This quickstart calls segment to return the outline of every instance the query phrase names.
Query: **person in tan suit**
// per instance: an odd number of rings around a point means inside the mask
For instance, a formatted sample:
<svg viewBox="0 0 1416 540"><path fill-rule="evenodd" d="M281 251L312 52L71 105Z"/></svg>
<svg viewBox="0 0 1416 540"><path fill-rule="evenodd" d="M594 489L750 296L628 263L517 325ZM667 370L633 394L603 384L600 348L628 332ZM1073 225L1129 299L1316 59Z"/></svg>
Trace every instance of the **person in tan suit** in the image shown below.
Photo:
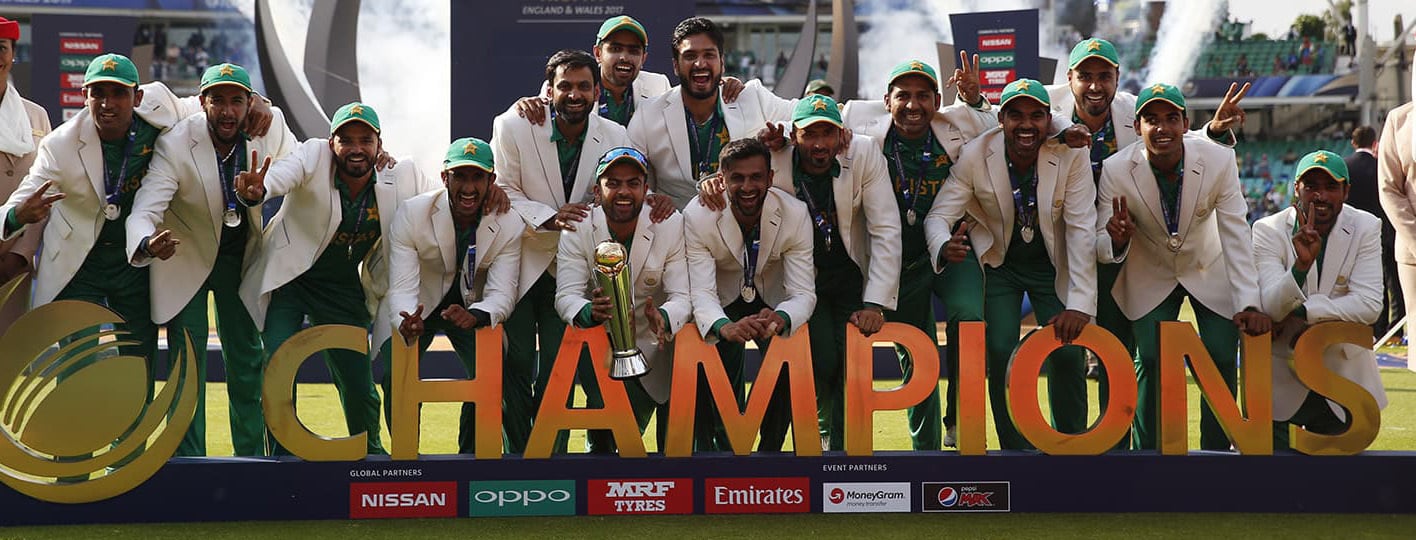
<svg viewBox="0 0 1416 540"><path fill-rule="evenodd" d="M1411 316L1416 313L1416 184L1416 144L1416 100L1389 111L1378 147L1378 180L1381 203L1396 233L1394 245L1398 276L1406 305L1407 321L1406 336L1412 336ZM1416 371L1416 354L1408 347L1408 368ZM1412 72L1412 88L1416 91L1416 71Z"/></svg>
<svg viewBox="0 0 1416 540"><path fill-rule="evenodd" d="M16 189L34 162L40 141L51 131L49 116L44 108L24 98L7 80L15 59L15 45L21 35L18 22L0 17L0 81L7 81L0 89L0 197L8 198ZM40 241L42 226L0 244L0 285L7 283L20 274L34 270L33 260ZM8 303L0 307L0 336L25 311L30 292L31 279L26 278L14 292Z"/></svg>

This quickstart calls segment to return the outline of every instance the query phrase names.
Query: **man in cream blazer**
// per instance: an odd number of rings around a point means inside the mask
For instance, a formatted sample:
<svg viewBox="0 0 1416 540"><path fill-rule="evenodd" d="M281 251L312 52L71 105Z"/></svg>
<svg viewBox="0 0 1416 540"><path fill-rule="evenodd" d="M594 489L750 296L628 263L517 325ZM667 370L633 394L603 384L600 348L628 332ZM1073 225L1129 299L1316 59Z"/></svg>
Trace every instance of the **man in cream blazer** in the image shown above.
<svg viewBox="0 0 1416 540"><path fill-rule="evenodd" d="M845 324L855 324L865 336L877 332L884 323L884 310L894 310L898 301L901 261L900 220L885 161L874 142L863 135L854 134L847 149L839 108L833 98L813 94L798 101L792 115L792 145L773 152L774 185L806 203L813 226L813 262L816 269L817 305L809 321L820 429L825 450L843 449L843 427Z"/></svg>
<svg viewBox="0 0 1416 540"><path fill-rule="evenodd" d="M577 229L562 232L558 253L555 307L564 321L585 328L605 323L612 311L611 293L599 290L594 275L597 245L613 240L628 249L628 270L633 280L633 313L637 345L647 362L650 371L635 380L624 383L641 432L654 412L660 410L657 435L662 449L672 372L673 337L691 318L692 312L681 215L676 212L659 224L650 220L651 209L646 204L648 163L643 154L633 148L622 147L611 150L599 159L596 174L599 203ZM603 401L590 362L603 362L607 359L581 357L578 363L579 378L590 408L603 407ZM591 430L587 435L587 451L594 453L615 452L615 445L608 431Z"/></svg>
<svg viewBox="0 0 1416 540"><path fill-rule="evenodd" d="M732 140L753 136L769 122L782 122L790 119L793 102L778 97L755 80L748 82L734 100L728 101L721 88L725 54L723 34L718 26L707 18L695 17L681 22L674 31L673 53L676 73L681 84L640 107L628 125L628 134L635 147L643 151L651 163L650 182L654 192L668 195L680 210L697 194L697 183L700 178L718 170L717 159L722 147ZM695 135L691 140L689 126L690 118L693 122Z"/></svg>
<svg viewBox="0 0 1416 540"><path fill-rule="evenodd" d="M587 216L595 182L596 160L610 149L630 145L623 127L589 112L594 103L596 64L589 54L579 51L561 51L549 59L546 72L551 88L552 121L538 126L519 117L514 106L494 120L491 145L497 158L497 184L505 190L515 212L531 231L523 240L517 304L505 325L508 348L503 371L508 390L506 415L519 425L532 422L566 326L555 310L556 275L555 262L560 230L577 228ZM568 436L562 433L554 448L563 453Z"/></svg>
<svg viewBox="0 0 1416 540"><path fill-rule="evenodd" d="M1416 100L1391 110L1388 114L1378 147L1378 182L1381 203L1396 233L1394 245L1398 276L1406 302L1406 314L1416 314ZM1416 371L1416 353L1408 348L1408 368ZM1415 327L1409 315L1406 336L1411 337ZM1412 71L1412 89L1416 92L1416 71Z"/></svg>
<svg viewBox="0 0 1416 540"><path fill-rule="evenodd" d="M747 138L728 143L720 155L729 208L718 212L691 202L684 211L684 229L695 319L705 340L715 344L740 406L745 398L743 359L745 341L754 340L763 352L774 335L788 335L808 321L815 307L815 269L812 257L811 222L804 203L772 185L771 153L758 139ZM791 416L784 383L773 393L761 431L760 451L780 451ZM700 390L695 427L695 445L702 450L730 450L720 418L714 412L710 396Z"/></svg>
<svg viewBox="0 0 1416 540"><path fill-rule="evenodd" d="M36 157L39 143L51 130L49 117L44 108L20 95L13 85L7 82L0 89L0 197L8 198L28 172ZM29 232L0 243L0 284L5 284L21 273L34 271L34 254L38 250L42 225ZM0 17L0 80L6 80L13 64L16 43L20 37L20 25L16 22ZM30 293L32 277L27 277L12 294L8 303L0 306L0 334L4 333L13 321L24 313Z"/></svg>
<svg viewBox="0 0 1416 540"><path fill-rule="evenodd" d="M1382 309L1381 222L1376 216L1345 204L1351 185L1346 163L1335 153L1317 150L1298 161L1295 185L1296 205L1257 221L1253 227L1253 246L1264 310L1278 323L1273 336L1273 394L1275 449L1289 448L1289 425L1296 425L1316 434L1333 435L1346 431L1344 408L1308 389L1297 378L1291 365L1294 341L1309 325L1329 321L1345 321L1371 325ZM1387 402L1373 349L1365 346L1343 344L1326 349L1322 362L1331 371L1366 388L1382 408Z"/></svg>
<svg viewBox="0 0 1416 540"><path fill-rule="evenodd" d="M278 113L268 135L247 140L242 127L247 110L256 97L245 69L232 64L220 64L205 71L200 90L205 113L186 117L156 142L155 156L133 202L133 211L126 221L126 255L135 267L149 267L153 285L151 319L168 327L169 350L182 350L190 338L194 351L205 354L208 337L208 292L213 293L228 387L233 450L238 457L264 454L264 423L260 401L263 357L260 334L238 295L241 271L258 249L262 224L260 208L239 206L233 184L235 173L247 169L251 153L278 159L293 150L297 142ZM204 384L199 387L198 413L176 455L206 456ZM152 247L155 234L183 243L156 265L143 247ZM198 379L206 381L206 363L198 362ZM221 152L214 144L221 138Z"/></svg>
<svg viewBox="0 0 1416 540"><path fill-rule="evenodd" d="M647 32L638 21L626 14L606 19L597 33L596 44L592 50L600 76L600 89L597 94L596 115L626 127L634 114L648 101L668 91L671 85L666 75L641 70L648 55ZM547 80L537 96L522 98L514 106L519 115L538 125L544 124L550 84Z"/></svg>
<svg viewBox="0 0 1416 540"><path fill-rule="evenodd" d="M510 313L516 299L522 234L526 229L519 216L512 213L482 215L487 192L496 189L492 147L480 139L466 138L452 142L443 164L442 178L445 188L414 196L401 204L390 230L389 292L383 312L391 317L374 322L374 344L381 344L381 357L390 362L390 334L397 327L400 340L417 341L420 354L426 351L439 331L447 337L471 378L476 376L476 328L500 324ZM474 454L475 415L472 403L463 404L458 435L459 454ZM524 441L529 434L530 424L504 426L504 447L510 452L521 452L509 444L513 440ZM387 371L383 380L384 396L391 396L391 376ZM391 414L392 398L385 398L385 415Z"/></svg>
<svg viewBox="0 0 1416 540"><path fill-rule="evenodd" d="M1087 173L1086 152L1047 140L1045 134L1051 121L1050 106L1043 86L1035 80L1021 79L1004 87L998 115L1001 125L966 145L924 223L933 264L964 264L964 232L953 230L971 204L979 208L978 223L967 233L980 262L985 266L984 308L986 331L988 378L994 421L1002 449L1026 449L1032 446L1017 431L1009 416L1006 395L1008 364L1019 341L1022 295L1028 294L1039 322L1052 325L1063 343L1075 338L1096 312L1094 244L1095 188ZM1066 434L1086 431L1087 406L1083 351L1068 346L1052 354L1047 361L1049 396L1054 428Z"/></svg>
<svg viewBox="0 0 1416 540"><path fill-rule="evenodd" d="M259 252L243 273L239 295L260 330L267 356L275 354L286 340L302 328L307 317L311 324L346 324L367 328L371 322L389 320L377 313L387 288L388 228L394 216L380 211L396 210L399 203L418 194L438 189L436 183L421 173L411 160L403 160L389 170L374 172L374 160L382 151L378 116L372 107L355 101L340 108L333 117L330 140L310 139L273 165L264 160L260 166L237 175L236 186L243 204L254 207L273 197L285 196L280 209L266 227ZM378 434L379 398L373 382L368 355L344 350L325 351L325 358L340 394L350 434L366 433L369 453L383 453ZM269 441L273 453L285 452L275 441Z"/></svg>
<svg viewBox="0 0 1416 540"><path fill-rule="evenodd" d="M1143 89L1136 107L1142 142L1125 148L1104 162L1097 204L1096 247L1099 262L1123 263L1112 291L1121 312L1132 321L1136 340L1139 395L1132 442L1136 449L1155 449L1157 442L1158 322L1177 320L1182 301L1188 296L1194 309L1201 337L1232 391L1235 386L1239 331L1257 335L1267 332L1272 321L1262 312L1251 247L1251 235L1246 219L1248 208L1239 182L1233 150L1188 133L1184 97L1174 85L1158 84ZM1203 449L1229 449L1230 443L1208 406L1202 409L1201 429Z"/></svg>

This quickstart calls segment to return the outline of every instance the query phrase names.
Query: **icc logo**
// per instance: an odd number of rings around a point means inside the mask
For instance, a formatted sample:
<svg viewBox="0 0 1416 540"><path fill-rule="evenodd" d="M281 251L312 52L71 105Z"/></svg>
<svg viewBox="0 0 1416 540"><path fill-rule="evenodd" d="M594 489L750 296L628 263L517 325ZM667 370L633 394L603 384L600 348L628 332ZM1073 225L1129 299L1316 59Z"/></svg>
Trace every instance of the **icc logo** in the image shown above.
<svg viewBox="0 0 1416 540"><path fill-rule="evenodd" d="M57 301L35 308L14 322L0 340L0 416L0 482L30 497L57 503L83 503L105 499L127 492L152 476L174 453L195 415L198 385L196 360L190 346L175 358L168 381L150 400L148 361L142 357L120 354L118 347L138 344L120 330L98 330L103 325L123 322L115 313L99 305L75 301ZM21 276L0 287L0 305L6 304L26 277Z"/></svg>

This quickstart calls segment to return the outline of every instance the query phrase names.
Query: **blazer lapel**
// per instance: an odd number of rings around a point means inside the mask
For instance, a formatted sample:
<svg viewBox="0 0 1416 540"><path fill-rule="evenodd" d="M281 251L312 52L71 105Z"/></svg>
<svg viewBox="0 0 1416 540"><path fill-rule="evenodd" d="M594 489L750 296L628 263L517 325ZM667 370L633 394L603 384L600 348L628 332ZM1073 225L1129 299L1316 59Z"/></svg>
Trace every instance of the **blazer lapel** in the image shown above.
<svg viewBox="0 0 1416 540"><path fill-rule="evenodd" d="M664 101L665 105L662 112L664 121L667 128L670 145L675 156L680 178L696 179L697 176L692 169L692 157L687 132L687 122L684 112L681 87L674 87Z"/></svg>
<svg viewBox="0 0 1416 540"><path fill-rule="evenodd" d="M718 213L717 227L723 242L725 249L736 257L741 257L740 249L745 245L745 240L738 224L730 209L726 209ZM763 234L765 237L765 230Z"/></svg>
<svg viewBox="0 0 1416 540"><path fill-rule="evenodd" d="M1339 216L1324 245L1323 267L1318 269L1319 278L1318 291L1331 293L1336 285L1346 285L1347 276L1343 276L1343 283L1337 283L1337 278L1343 274L1343 268L1349 257L1354 256L1353 250L1356 243L1352 241L1355 224L1351 221L1349 212L1343 212Z"/></svg>
<svg viewBox="0 0 1416 540"><path fill-rule="evenodd" d="M569 202L580 202L593 197L591 189L595 182L595 171L597 167L599 158L609 149L605 147L602 122L609 122L596 115L589 115L587 119L587 126L582 145L582 150L578 164Z"/></svg>
<svg viewBox="0 0 1416 540"><path fill-rule="evenodd" d="M1004 137L999 131L988 146L988 154L985 161L987 169L987 175L992 184L1000 214L1003 219L1003 226L998 242L1001 247L1005 247L1011 237L1015 218L1014 200L1012 198L1012 185L1004 152Z"/></svg>
<svg viewBox="0 0 1416 540"><path fill-rule="evenodd" d="M1187 235L1190 224L1198 218L1196 211L1200 193L1209 189L1206 183L1205 164L1197 151L1187 151L1185 156L1184 171L1185 179L1182 187L1181 200L1179 211L1180 221L1178 231L1183 240Z"/></svg>
<svg viewBox="0 0 1416 540"><path fill-rule="evenodd" d="M1155 239L1163 245L1168 241L1166 224L1161 206L1162 202L1156 179L1151 169L1144 148L1136 152L1136 158L1133 164L1131 177L1141 201L1127 201L1129 209L1138 207L1138 203L1143 204L1152 217L1154 223L1158 224L1157 230L1160 236Z"/></svg>
<svg viewBox="0 0 1416 540"><path fill-rule="evenodd" d="M641 277L644 264L653 248L654 233L653 224L650 219L651 211L646 205L639 214L635 229L633 242L630 248L630 268L636 281Z"/></svg>
<svg viewBox="0 0 1416 540"><path fill-rule="evenodd" d="M1113 99L1111 109L1111 119L1118 150L1127 146L1139 140L1135 132L1135 120L1133 108L1123 106L1119 101Z"/></svg>
<svg viewBox="0 0 1416 540"><path fill-rule="evenodd" d="M740 94L739 98L731 103L724 102L719 98L724 114L724 122L732 139L748 137L754 134L753 126L748 125L746 118L746 111L742 108L747 94Z"/></svg>
<svg viewBox="0 0 1416 540"><path fill-rule="evenodd" d="M838 155L836 159L840 165L840 174L832 181L832 187L836 216L834 226L839 233L847 253L851 253L853 233L850 228L853 221L854 206L853 201L854 173L852 169L852 161L848 156ZM859 257L860 253L852 256Z"/></svg>
<svg viewBox="0 0 1416 540"><path fill-rule="evenodd" d="M440 196L434 202L432 208L432 234L434 240L439 247L445 269L451 270L457 267L457 258L460 254L456 253L456 228L453 220L447 196ZM479 251L476 256L480 258L483 254ZM446 195L446 189L440 192ZM484 223L488 220L484 218Z"/></svg>
<svg viewBox="0 0 1416 540"><path fill-rule="evenodd" d="M93 188L99 209L103 207L106 194L105 189L105 170L101 144L96 128L89 125L82 125L79 139L80 145L79 152L80 158ZM74 121L86 121L85 117Z"/></svg>
<svg viewBox="0 0 1416 540"><path fill-rule="evenodd" d="M557 208L566 204L564 185L556 143L550 140L552 130L551 126L554 121L548 108L546 116L548 121L542 126L531 125L531 134L534 146L542 167L543 177L556 203Z"/></svg>
<svg viewBox="0 0 1416 540"><path fill-rule="evenodd" d="M770 254L773 253L781 226L781 206L775 198L764 193L764 205L759 227L760 239L758 257L754 271L756 276L761 276Z"/></svg>
<svg viewBox="0 0 1416 540"><path fill-rule="evenodd" d="M1058 183L1062 181L1058 173L1058 158L1056 153L1045 147L1038 156L1037 170L1038 180L1037 191L1038 219L1037 228L1047 242L1050 253L1054 251L1057 240L1052 237L1054 231L1061 230L1051 226L1058 218L1056 212L1061 210L1065 191L1058 193Z"/></svg>
<svg viewBox="0 0 1416 540"><path fill-rule="evenodd" d="M216 216L222 215L224 211L224 202L222 180L215 156L214 146L211 142L209 132L205 129L193 131L190 149L193 161L197 165L198 176L195 180L201 184L206 198L208 210L206 218L211 221ZM219 241L221 226L213 222L212 231L215 239ZM231 156L233 166L239 163L240 156Z"/></svg>

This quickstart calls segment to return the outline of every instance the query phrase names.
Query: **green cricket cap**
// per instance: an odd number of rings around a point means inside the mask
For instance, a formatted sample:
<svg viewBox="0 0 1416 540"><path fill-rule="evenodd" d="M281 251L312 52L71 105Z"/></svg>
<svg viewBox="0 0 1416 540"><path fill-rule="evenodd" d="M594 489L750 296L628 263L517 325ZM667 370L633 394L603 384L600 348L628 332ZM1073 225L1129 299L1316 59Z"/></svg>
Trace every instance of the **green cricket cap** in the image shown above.
<svg viewBox="0 0 1416 540"><path fill-rule="evenodd" d="M1295 177L1295 183L1309 170L1316 169L1325 170L1336 182L1347 183L1349 179L1349 172L1348 167L1344 160L1337 154L1329 151L1319 150L1306 155L1298 161Z"/></svg>
<svg viewBox="0 0 1416 540"><path fill-rule="evenodd" d="M112 82L131 87L136 87L139 83L139 77L137 69L131 60L123 55L108 53L94 58L90 63L85 74L83 84L84 88L99 82Z"/></svg>
<svg viewBox="0 0 1416 540"><path fill-rule="evenodd" d="M596 172L596 179L603 177L607 169L616 164L622 162L629 162L637 166L643 174L648 174L648 168L647 157L637 149L629 147L616 147L606 152L600 159L597 165Z"/></svg>
<svg viewBox="0 0 1416 540"><path fill-rule="evenodd" d="M1119 53L1113 44L1106 39L1091 38L1080 42L1073 48L1069 56L1069 69L1073 69L1086 60L1092 58L1100 58L1115 67L1119 67Z"/></svg>
<svg viewBox="0 0 1416 540"><path fill-rule="evenodd" d="M834 89L825 79L814 79L808 83L805 89L804 94L810 95L819 91L828 91L834 93Z"/></svg>
<svg viewBox="0 0 1416 540"><path fill-rule="evenodd" d="M835 100L828 96L813 94L800 99L795 106L792 117L793 125L798 128L804 128L819 122L828 122L838 127L843 127L840 108Z"/></svg>
<svg viewBox="0 0 1416 540"><path fill-rule="evenodd" d="M332 120L330 132L332 136L340 127L349 122L354 121L360 121L365 123L371 127L376 133L380 133L381 129L378 116L372 107L358 102L352 102L339 108L334 115Z"/></svg>
<svg viewBox="0 0 1416 540"><path fill-rule="evenodd" d="M1046 89L1042 83L1033 79L1018 79L1005 86L1000 98L1000 108L1006 107L1011 101L1021 98L1031 98L1046 107L1050 107L1050 99Z"/></svg>
<svg viewBox="0 0 1416 540"><path fill-rule="evenodd" d="M492 150L489 144L481 139L473 138L462 138L452 142L447 151L443 164L442 170L446 171L465 166L473 166L489 173L494 173L494 159Z"/></svg>
<svg viewBox="0 0 1416 540"><path fill-rule="evenodd" d="M596 41L596 45L602 42L615 32L623 30L629 31L638 37L643 44L647 45L647 33L644 27L638 21L631 17L626 15L622 15L607 19L602 24L597 34Z"/></svg>
<svg viewBox="0 0 1416 540"><path fill-rule="evenodd" d="M1168 103L1178 108L1183 112L1186 108L1184 96L1176 86L1160 83L1158 83L1142 89L1137 98L1136 105L1136 111L1138 115L1149 103L1160 101Z"/></svg>
<svg viewBox="0 0 1416 540"><path fill-rule="evenodd" d="M222 85L235 85L249 92L253 91L248 72L242 66L226 63L217 65L212 66L205 71L200 82L199 92L203 92L212 87Z"/></svg>
<svg viewBox="0 0 1416 540"><path fill-rule="evenodd" d="M916 60L908 60L897 65L892 69L887 84L887 90L895 81L901 77L912 75L918 75L926 77L934 87L937 93L939 85L937 74L933 67L926 63Z"/></svg>

